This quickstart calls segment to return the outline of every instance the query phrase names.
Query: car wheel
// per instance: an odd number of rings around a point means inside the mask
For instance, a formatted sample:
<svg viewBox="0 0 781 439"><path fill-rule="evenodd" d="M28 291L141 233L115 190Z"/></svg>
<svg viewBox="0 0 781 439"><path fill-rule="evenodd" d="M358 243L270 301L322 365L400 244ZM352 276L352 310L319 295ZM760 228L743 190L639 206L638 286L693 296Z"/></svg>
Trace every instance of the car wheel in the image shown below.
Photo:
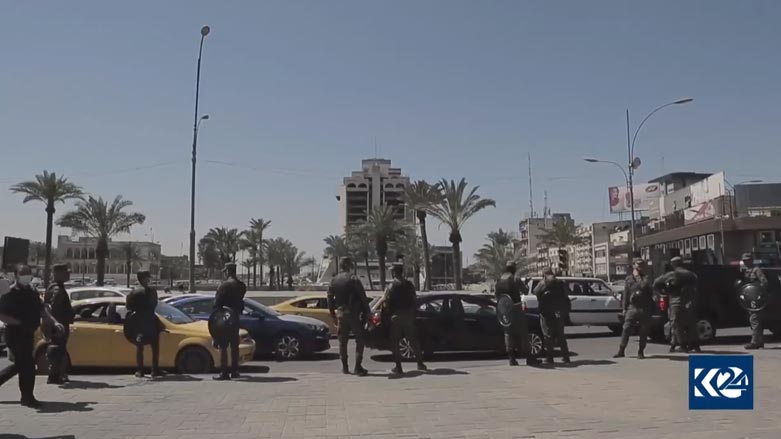
<svg viewBox="0 0 781 439"><path fill-rule="evenodd" d="M415 358L414 350L410 341L407 337L404 337L399 340L398 344L399 352L404 360L411 360Z"/></svg>
<svg viewBox="0 0 781 439"><path fill-rule="evenodd" d="M176 362L176 369L181 374L202 374L209 373L214 368L212 356L203 348L192 346L184 349L178 354Z"/></svg>
<svg viewBox="0 0 781 439"><path fill-rule="evenodd" d="M532 357L537 357L542 353L543 349L543 339L541 334L536 332L529 332L529 340Z"/></svg>
<svg viewBox="0 0 781 439"><path fill-rule="evenodd" d="M697 321L696 326L698 338L700 343L705 344L711 343L715 338L716 333L716 329L709 318L702 318Z"/></svg>
<svg viewBox="0 0 781 439"><path fill-rule="evenodd" d="M621 335L623 330L623 325L621 324L610 324L612 325L608 325L608 329L612 332L617 335Z"/></svg>
<svg viewBox="0 0 781 439"><path fill-rule="evenodd" d="M303 354L303 345L300 337L294 334L283 334L274 342L274 351L277 358L281 360L295 360L300 358Z"/></svg>

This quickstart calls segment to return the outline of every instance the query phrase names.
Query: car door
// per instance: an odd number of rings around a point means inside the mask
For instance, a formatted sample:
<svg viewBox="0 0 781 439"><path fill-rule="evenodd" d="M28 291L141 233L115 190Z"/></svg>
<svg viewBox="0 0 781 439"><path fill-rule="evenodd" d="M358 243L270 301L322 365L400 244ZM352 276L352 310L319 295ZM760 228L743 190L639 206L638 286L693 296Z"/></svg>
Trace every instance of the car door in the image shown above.
<svg viewBox="0 0 781 439"><path fill-rule="evenodd" d="M108 322L105 316L105 305L79 309L74 322L70 327L71 332L68 341L67 349L73 366L110 366L110 359L113 328Z"/></svg>
<svg viewBox="0 0 781 439"><path fill-rule="evenodd" d="M273 343L276 337L275 328L271 320L277 318L264 311L261 307L257 306L250 300L245 300L245 305L241 315L239 324L241 329L245 329L256 342L256 352L261 353L271 352L273 349Z"/></svg>
<svg viewBox="0 0 781 439"><path fill-rule="evenodd" d="M483 298L468 296L462 296L460 299L462 303L464 311L464 319L465 331L464 335L468 350L479 351L489 350L493 351L502 349L504 345L503 338L504 331L498 321L497 315L496 306L491 300Z"/></svg>
<svg viewBox="0 0 781 439"><path fill-rule="evenodd" d="M620 303L613 295L613 293L606 283L600 280L595 279L593 280L579 280L571 282L573 293L576 288L581 294L577 296L578 300L572 302L574 306L577 301L579 312L577 313L579 324L596 325L600 326L619 323L618 316L621 307Z"/></svg>
<svg viewBox="0 0 781 439"><path fill-rule="evenodd" d="M427 352L457 350L456 346L457 336L454 334L456 329L454 315L451 311L451 299L447 297L434 297L430 298L426 298L420 302L416 315L417 329L421 345Z"/></svg>
<svg viewBox="0 0 781 439"><path fill-rule="evenodd" d="M564 280L565 284L569 290L568 295L571 303L571 307L569 315L571 324L576 325L587 325L592 323L591 320L592 319L591 310L594 305L591 297L582 283L578 280L574 281L570 280Z"/></svg>

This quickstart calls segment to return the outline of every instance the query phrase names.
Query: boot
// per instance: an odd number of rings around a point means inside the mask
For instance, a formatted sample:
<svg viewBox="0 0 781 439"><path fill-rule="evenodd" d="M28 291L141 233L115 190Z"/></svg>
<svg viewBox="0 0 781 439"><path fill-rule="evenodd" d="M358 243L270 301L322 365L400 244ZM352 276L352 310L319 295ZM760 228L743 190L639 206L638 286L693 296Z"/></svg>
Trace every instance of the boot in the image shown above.
<svg viewBox="0 0 781 439"><path fill-rule="evenodd" d="M160 369L154 369L151 374L151 377L154 378L163 377L167 375L168 374L164 371Z"/></svg>
<svg viewBox="0 0 781 439"><path fill-rule="evenodd" d="M527 357L526 361L526 365L529 366L537 366L541 364L541 361L538 359L534 357Z"/></svg>
<svg viewBox="0 0 781 439"><path fill-rule="evenodd" d="M401 363L399 363L397 362L395 367L392 369L392 373L398 375L404 374ZM356 374L358 374L358 370L356 366Z"/></svg>
<svg viewBox="0 0 781 439"><path fill-rule="evenodd" d="M518 366L518 363L516 359L514 358L510 358L509 363L510 366Z"/></svg>
<svg viewBox="0 0 781 439"><path fill-rule="evenodd" d="M745 344L744 349L749 350L753 350L762 349L764 348L764 344L760 344L750 343L746 345Z"/></svg>
<svg viewBox="0 0 781 439"><path fill-rule="evenodd" d="M236 379L241 377L240 373L238 371L234 371L232 372L231 373L231 379Z"/></svg>
<svg viewBox="0 0 781 439"><path fill-rule="evenodd" d="M417 370L420 371L427 371L428 369L426 365L421 361L417 363Z"/></svg>
<svg viewBox="0 0 781 439"><path fill-rule="evenodd" d="M638 359L643 359L645 358L643 350L639 350L637 356Z"/></svg>
<svg viewBox="0 0 781 439"><path fill-rule="evenodd" d="M37 400L34 396L28 396L26 397L22 397L20 402L22 406L24 406L30 408L37 409L41 407L41 402Z"/></svg>
<svg viewBox="0 0 781 439"><path fill-rule="evenodd" d="M360 365L356 365L355 369L354 370L354 374L358 376L364 376L368 375L368 371L365 369Z"/></svg>
<svg viewBox="0 0 781 439"><path fill-rule="evenodd" d="M623 347L622 346L614 356L613 354L613 358L624 358L625 356L625 348Z"/></svg>
<svg viewBox="0 0 781 439"><path fill-rule="evenodd" d="M668 351L668 353L675 353L676 351L676 347L675 345L671 345Z"/></svg>
<svg viewBox="0 0 781 439"><path fill-rule="evenodd" d="M139 378L143 378L145 376L143 371L138 371L135 373L135 377Z"/></svg>
<svg viewBox="0 0 781 439"><path fill-rule="evenodd" d="M345 359L342 359L342 373L345 374L350 374L347 358L343 358Z"/></svg>
<svg viewBox="0 0 781 439"><path fill-rule="evenodd" d="M554 361L553 357L549 356L550 357L546 357L546 363L549 364L554 364Z"/></svg>
<svg viewBox="0 0 781 439"><path fill-rule="evenodd" d="M562 361L563 361L564 364L569 364L571 363L571 359L570 359L569 355L565 356L564 356Z"/></svg>
<svg viewBox="0 0 781 439"><path fill-rule="evenodd" d="M213 376L213 380L218 381L228 381L231 379L230 375L226 372L224 372L217 376Z"/></svg>

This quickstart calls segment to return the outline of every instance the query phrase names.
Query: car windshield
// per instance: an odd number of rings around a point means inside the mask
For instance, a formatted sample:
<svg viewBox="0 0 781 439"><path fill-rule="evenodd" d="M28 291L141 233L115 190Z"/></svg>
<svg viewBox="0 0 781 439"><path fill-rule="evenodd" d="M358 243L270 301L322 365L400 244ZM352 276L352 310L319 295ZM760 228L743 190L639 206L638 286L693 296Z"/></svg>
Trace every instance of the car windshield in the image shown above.
<svg viewBox="0 0 781 439"><path fill-rule="evenodd" d="M248 306L267 315L276 316L282 315L280 313L273 309L265 305L259 303L253 300L248 300L244 303Z"/></svg>
<svg viewBox="0 0 781 439"><path fill-rule="evenodd" d="M195 321L186 314L178 309L168 304L164 303L158 303L156 308L156 312L168 320L172 323L177 324L182 324L194 322Z"/></svg>

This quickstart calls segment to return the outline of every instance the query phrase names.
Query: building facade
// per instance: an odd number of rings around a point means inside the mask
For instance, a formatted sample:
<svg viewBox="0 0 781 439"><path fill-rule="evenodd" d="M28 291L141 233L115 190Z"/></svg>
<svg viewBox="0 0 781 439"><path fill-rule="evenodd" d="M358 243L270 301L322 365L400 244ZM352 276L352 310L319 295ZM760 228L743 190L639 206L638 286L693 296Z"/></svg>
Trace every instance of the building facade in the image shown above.
<svg viewBox="0 0 781 439"><path fill-rule="evenodd" d="M131 278L138 270L149 270L153 277L158 277L160 269L161 246L157 243L136 241L132 242L126 241L110 241L108 242L109 254L106 260L105 279L114 279L118 283L125 281L127 274L127 246L131 244L136 255L131 263ZM96 254L97 240L93 238L83 237L73 240L68 236L58 236L57 240L56 257L58 262L69 264L72 278L90 278L94 280L96 275L97 259Z"/></svg>
<svg viewBox="0 0 781 439"><path fill-rule="evenodd" d="M391 167L391 161L386 159L367 159L362 161L361 170L352 172L351 176L343 178L343 183L338 189L336 197L339 203L340 217L340 225L343 231L346 227L365 221L372 208L387 205L393 207L396 219L404 219L406 214L402 196L405 188L410 182L409 178L401 174L401 169Z"/></svg>
<svg viewBox="0 0 781 439"><path fill-rule="evenodd" d="M574 223L574 221L569 213L553 213L551 217L537 218L528 218L524 219L519 222L519 233L515 251L520 258L524 258L530 261L529 265L536 274L540 274L547 265L547 245L542 242L546 232L552 228L554 223L558 221L565 221Z"/></svg>

